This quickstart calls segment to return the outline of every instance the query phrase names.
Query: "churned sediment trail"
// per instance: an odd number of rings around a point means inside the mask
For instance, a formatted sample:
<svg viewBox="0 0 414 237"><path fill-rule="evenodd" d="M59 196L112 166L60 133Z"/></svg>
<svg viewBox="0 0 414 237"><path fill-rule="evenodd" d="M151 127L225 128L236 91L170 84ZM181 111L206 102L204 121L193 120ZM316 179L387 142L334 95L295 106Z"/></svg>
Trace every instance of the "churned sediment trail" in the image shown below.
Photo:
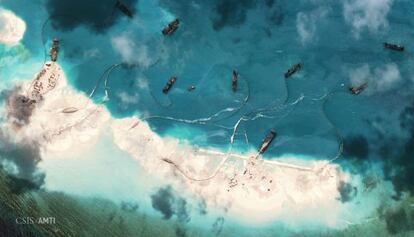
<svg viewBox="0 0 414 237"><path fill-rule="evenodd" d="M293 109L308 96L302 95L294 101L289 103L291 89L288 81L296 79L294 77L287 79L283 78L286 91L286 96L282 103L273 103L262 108L255 109L242 115L235 123L233 127L227 127L219 125L218 122L225 120L230 118L242 110L249 101L250 97L250 87L249 82L245 77L240 77L246 84L246 95L241 104L236 107L228 107L220 110L210 116L194 119L176 118L169 116L149 116L142 119L146 121L153 119L160 119L173 121L183 123L191 124L210 125L233 130L229 139L230 147L224 157L212 174L204 178L194 178L189 175L176 164L172 162L168 162L168 158L163 158L167 163L171 164L184 175L188 178L195 181L203 181L213 178L219 171L232 154L233 144L237 133L241 123L248 121L253 121L259 118L275 119L276 117L270 114L288 108L288 107ZM109 82L111 74L115 69L121 66L130 69L140 67L136 64L130 64L123 62L113 64L106 68L96 82L89 95L91 99L95 96L103 80L104 80L104 89L105 97L103 103L109 99ZM322 103L322 110L324 115L335 131L338 141L338 152L336 156L329 160L329 162L335 161L342 155L343 149L343 139L338 128L331 121L325 110L325 105L327 101L337 93L345 93L342 91L331 91L325 98ZM48 57L44 33L46 26L55 16L49 16L42 25L41 31L41 39L45 54L45 63ZM151 88L149 88L149 94L158 105L164 108L172 107L172 100L167 104L161 103L154 94ZM102 26L106 25L113 16L116 9L115 6L112 12L102 24ZM295 166L279 162L275 162L271 161L270 163L280 165ZM151 67L158 63L159 59L154 63L148 67ZM288 116L290 112L288 110L285 116ZM65 17L74 17L72 16L62 16ZM302 168L307 170L307 167Z"/></svg>

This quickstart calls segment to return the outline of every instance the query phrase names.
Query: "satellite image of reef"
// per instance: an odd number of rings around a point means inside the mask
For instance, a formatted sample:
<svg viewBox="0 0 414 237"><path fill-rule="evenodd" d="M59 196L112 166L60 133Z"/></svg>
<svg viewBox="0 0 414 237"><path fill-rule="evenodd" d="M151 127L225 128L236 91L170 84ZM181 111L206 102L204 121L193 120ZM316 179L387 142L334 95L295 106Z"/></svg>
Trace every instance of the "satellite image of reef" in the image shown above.
<svg viewBox="0 0 414 237"><path fill-rule="evenodd" d="M292 237L413 237L414 230L414 0L0 0L0 237Z"/></svg>

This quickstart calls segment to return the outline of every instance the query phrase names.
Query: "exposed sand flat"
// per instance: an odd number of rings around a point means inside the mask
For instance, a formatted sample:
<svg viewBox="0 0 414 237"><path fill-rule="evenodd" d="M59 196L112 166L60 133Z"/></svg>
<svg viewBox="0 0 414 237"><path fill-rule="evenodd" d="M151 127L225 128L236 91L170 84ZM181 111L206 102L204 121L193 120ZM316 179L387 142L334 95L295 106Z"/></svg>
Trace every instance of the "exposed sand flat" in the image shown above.
<svg viewBox="0 0 414 237"><path fill-rule="evenodd" d="M81 159L83 150L94 145L103 131L110 131L117 146L135 158L149 174L164 180L165 184L170 185L186 196L205 201L207 208L221 212L245 222L260 224L279 219L297 221L299 216L303 221L318 222L325 225L334 226L338 225L337 220L345 208L338 199L340 195L338 189L341 182L348 182L353 178L337 166L326 161L312 161L302 162L294 157L270 161L251 159L257 154L240 154L210 149L202 149L196 148L184 141L168 137L162 138L152 131L146 121L142 121L137 118L113 119L103 106L94 104L85 94L76 91L68 86L63 72L56 63L52 72L34 80L47 81L46 77L55 74L54 88L40 91L44 99L37 106L32 116L30 124L19 131L21 135L37 138L42 145L43 153L54 153L56 158L61 154L69 152L74 153Z"/></svg>
<svg viewBox="0 0 414 237"><path fill-rule="evenodd" d="M56 65L57 64L53 62L49 62L44 65L44 66L41 71L37 74L30 87L28 93L28 98L34 100L38 100L44 95L55 88L60 76L63 74L59 72L61 71L60 67Z"/></svg>

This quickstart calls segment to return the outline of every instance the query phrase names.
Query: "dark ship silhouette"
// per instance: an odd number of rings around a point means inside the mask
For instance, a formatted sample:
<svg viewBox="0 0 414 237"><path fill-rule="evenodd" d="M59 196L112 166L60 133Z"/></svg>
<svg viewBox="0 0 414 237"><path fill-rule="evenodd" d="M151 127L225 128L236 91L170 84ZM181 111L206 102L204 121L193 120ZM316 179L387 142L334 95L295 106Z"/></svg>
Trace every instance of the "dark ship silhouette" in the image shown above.
<svg viewBox="0 0 414 237"><path fill-rule="evenodd" d="M178 29L179 25L179 19L175 19L175 20L171 22L162 30L162 34L165 35L171 35Z"/></svg>
<svg viewBox="0 0 414 237"><path fill-rule="evenodd" d="M177 78L176 76L172 76L167 82L162 91L163 91L164 94L167 94L174 84L176 82Z"/></svg>
<svg viewBox="0 0 414 237"><path fill-rule="evenodd" d="M265 138L262 143L260 147L259 148L259 154L262 154L267 150L271 143L273 141L277 134L275 130L272 129Z"/></svg>
<svg viewBox="0 0 414 237"><path fill-rule="evenodd" d="M117 0L117 1L115 6L125 15L130 18L133 18L133 14L132 12L124 3L119 0Z"/></svg>
<svg viewBox="0 0 414 237"><path fill-rule="evenodd" d="M365 83L359 86L353 86L349 88L350 92L355 95L357 95L361 93L367 86L367 83Z"/></svg>
<svg viewBox="0 0 414 237"><path fill-rule="evenodd" d="M51 61L56 62L57 60L57 58L59 50L59 40L56 38L54 38L52 44L52 46L50 50L50 55Z"/></svg>
<svg viewBox="0 0 414 237"><path fill-rule="evenodd" d="M233 70L232 75L232 90L235 91L237 90L238 74L239 73L235 70Z"/></svg>
<svg viewBox="0 0 414 237"><path fill-rule="evenodd" d="M301 63L296 63L298 64L294 64L284 75L284 77L287 79L288 78L300 70L302 66Z"/></svg>
<svg viewBox="0 0 414 237"><path fill-rule="evenodd" d="M400 52L404 51L404 46L399 45L385 42L384 44L384 48L396 51L400 51Z"/></svg>

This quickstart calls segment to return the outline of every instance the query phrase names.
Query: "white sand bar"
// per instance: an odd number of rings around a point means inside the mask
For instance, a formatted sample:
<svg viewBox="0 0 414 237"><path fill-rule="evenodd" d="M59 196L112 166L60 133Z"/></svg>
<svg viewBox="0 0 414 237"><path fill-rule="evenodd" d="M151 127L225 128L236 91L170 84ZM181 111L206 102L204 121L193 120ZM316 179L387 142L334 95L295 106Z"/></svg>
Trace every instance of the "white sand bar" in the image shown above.
<svg viewBox="0 0 414 237"><path fill-rule="evenodd" d="M70 152L82 159L83 150L94 146L103 132L110 132L116 145L136 159L147 173L163 180L164 184L170 185L182 194L195 200L203 200L209 210L216 210L241 221L253 224L261 224L276 220L290 221L295 222L300 220L319 223L330 226L337 226L339 217L346 209L338 199L340 195L338 189L341 182L347 182L353 178L341 170L339 166L319 160L305 162L295 157L279 159L275 157L272 161L249 159L254 153L245 155L210 149L195 148L187 142L168 137L162 138L151 130L147 122L134 117L119 119L112 118L104 106L95 104L83 93L78 92L68 86L63 71L57 63L44 67L46 71L31 84L26 85L31 96L36 89L35 84L40 82L44 88L35 93L41 94L43 99L37 106L33 114L29 125L20 129L18 134L35 139L42 144L44 154L62 154ZM55 80L50 84L52 74Z"/></svg>

